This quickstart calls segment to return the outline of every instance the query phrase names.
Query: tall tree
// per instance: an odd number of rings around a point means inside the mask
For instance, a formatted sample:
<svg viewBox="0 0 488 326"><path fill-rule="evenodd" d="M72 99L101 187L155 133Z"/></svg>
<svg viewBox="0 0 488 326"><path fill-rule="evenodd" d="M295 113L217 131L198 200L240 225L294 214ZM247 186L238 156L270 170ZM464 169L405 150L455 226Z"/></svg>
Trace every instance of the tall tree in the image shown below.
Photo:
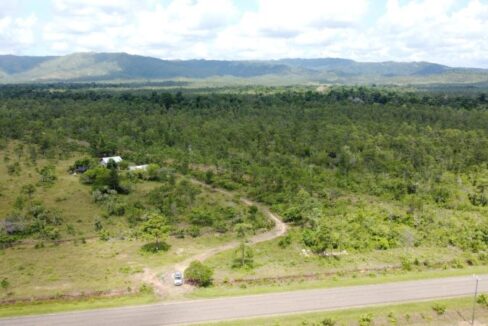
<svg viewBox="0 0 488 326"><path fill-rule="evenodd" d="M168 220L163 214L152 213L148 215L146 220L140 225L139 232L142 237L143 238L149 241L155 241L157 251L161 250L161 244L164 240L169 232L169 227Z"/></svg>

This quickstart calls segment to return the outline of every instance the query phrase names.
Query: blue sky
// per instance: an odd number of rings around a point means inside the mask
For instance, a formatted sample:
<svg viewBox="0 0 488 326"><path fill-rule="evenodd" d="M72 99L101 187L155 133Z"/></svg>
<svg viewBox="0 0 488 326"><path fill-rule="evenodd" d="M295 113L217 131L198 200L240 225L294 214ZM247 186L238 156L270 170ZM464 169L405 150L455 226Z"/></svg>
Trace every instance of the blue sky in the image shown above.
<svg viewBox="0 0 488 326"><path fill-rule="evenodd" d="M100 52L125 52L170 59L202 58L207 59L274 59L288 57L341 57L364 61L430 61L455 66L488 67L488 0L298 0L35 0L0 0L0 53L24 55L62 55L75 52L95 51Z"/></svg>

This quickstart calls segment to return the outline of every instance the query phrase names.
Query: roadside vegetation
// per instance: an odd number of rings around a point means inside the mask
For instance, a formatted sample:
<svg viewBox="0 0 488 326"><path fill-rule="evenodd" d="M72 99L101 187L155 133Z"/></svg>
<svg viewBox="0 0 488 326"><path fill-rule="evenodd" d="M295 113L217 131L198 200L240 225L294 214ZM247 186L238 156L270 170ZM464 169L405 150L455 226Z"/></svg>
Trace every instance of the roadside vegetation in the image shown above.
<svg viewBox="0 0 488 326"><path fill-rule="evenodd" d="M486 95L478 93L454 94L373 87L326 87L318 91L310 89L246 89L217 92L198 90L183 92L86 90L67 87L60 92L37 86L0 86L0 283L0 298L5 302L65 294L122 295L141 292L146 269L175 265L206 249L235 241L237 246L207 259L193 283L211 287L197 290L193 295L236 293L237 289L267 287L271 284L293 283L289 288L299 287L304 281L321 282L332 278L408 274L449 271L483 271L488 262L488 103ZM274 240L252 245L249 238L272 229L274 225L256 205L243 205L239 197L250 198L278 213L290 227L289 233ZM120 155L124 161L100 166L100 157ZM212 186L227 190L227 194L212 190ZM128 169L135 165L146 165L142 170ZM195 178L211 187L197 184Z"/></svg>
<svg viewBox="0 0 488 326"><path fill-rule="evenodd" d="M249 319L205 324L205 325L236 326L249 324L263 326L269 325L278 326L296 325L311 326L328 326L351 325L367 326L378 325L460 325L471 326L472 308L472 298L464 298L460 299L454 299L401 304L396 305L351 309L329 312L321 312L301 314L293 314L282 316ZM488 309L484 302L480 301L475 305L476 313L476 324L482 324L488 322Z"/></svg>

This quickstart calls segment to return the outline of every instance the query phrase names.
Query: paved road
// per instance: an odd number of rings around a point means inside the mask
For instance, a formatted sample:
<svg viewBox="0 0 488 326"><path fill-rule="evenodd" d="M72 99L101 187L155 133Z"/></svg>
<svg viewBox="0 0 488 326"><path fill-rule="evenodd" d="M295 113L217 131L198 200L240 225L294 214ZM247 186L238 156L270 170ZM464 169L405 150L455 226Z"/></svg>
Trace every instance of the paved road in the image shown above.
<svg viewBox="0 0 488 326"><path fill-rule="evenodd" d="M16 326L21 325L84 325L170 325L220 320L312 311L341 309L354 307L412 301L471 295L474 291L475 283L473 277L455 277L450 278L403 282L373 285L299 291L249 296L223 298L191 301L116 308L36 316L5 319L0 319L0 325ZM479 292L488 292L488 275L483 275L479 284Z"/></svg>

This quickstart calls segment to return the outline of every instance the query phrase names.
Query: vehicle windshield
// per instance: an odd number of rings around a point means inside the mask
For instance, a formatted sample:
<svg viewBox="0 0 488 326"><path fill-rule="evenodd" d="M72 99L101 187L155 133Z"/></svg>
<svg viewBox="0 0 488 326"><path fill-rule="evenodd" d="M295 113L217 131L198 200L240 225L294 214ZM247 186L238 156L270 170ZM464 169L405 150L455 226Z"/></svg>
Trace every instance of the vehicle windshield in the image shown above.
<svg viewBox="0 0 488 326"><path fill-rule="evenodd" d="M174 276L175 278L176 279L181 279L182 278L182 274L178 272L177 273L176 272Z"/></svg>

